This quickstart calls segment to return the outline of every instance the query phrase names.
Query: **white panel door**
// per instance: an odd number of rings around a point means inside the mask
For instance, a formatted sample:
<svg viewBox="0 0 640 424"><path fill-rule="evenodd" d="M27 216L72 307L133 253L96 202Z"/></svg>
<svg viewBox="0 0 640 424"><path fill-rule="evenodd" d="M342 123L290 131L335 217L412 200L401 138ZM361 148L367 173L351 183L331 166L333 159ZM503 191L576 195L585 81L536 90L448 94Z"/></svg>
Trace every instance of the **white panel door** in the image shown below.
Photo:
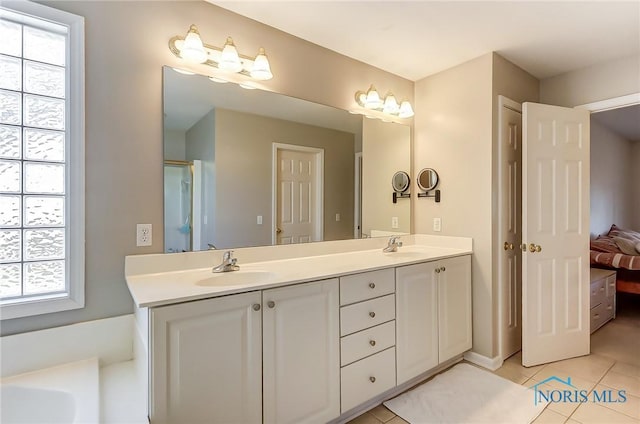
<svg viewBox="0 0 640 424"><path fill-rule="evenodd" d="M401 384L436 366L438 362L438 308L437 301L436 262L431 262L396 268L396 344L397 366L397 384Z"/></svg>
<svg viewBox="0 0 640 424"><path fill-rule="evenodd" d="M261 329L260 292L254 292L155 308L151 308L151 370L150 417L152 423L262 423L262 392Z"/></svg>
<svg viewBox="0 0 640 424"><path fill-rule="evenodd" d="M340 415L339 292L338 279L324 281L268 290L263 291L263 363L264 423L317 423L330 421Z"/></svg>
<svg viewBox="0 0 640 424"><path fill-rule="evenodd" d="M523 332L522 349L523 365L531 366L588 354L590 350L589 327L589 178L590 172L589 111L530 103L523 103L523 110L523 312Z"/></svg>
<svg viewBox="0 0 640 424"><path fill-rule="evenodd" d="M471 270L471 255L443 259L437 263L435 271L437 275L438 287L438 323L439 329L438 333L439 363L442 363L472 348L472 305Z"/></svg>
<svg viewBox="0 0 640 424"><path fill-rule="evenodd" d="M522 240L521 226L522 222L521 208L522 196L521 182L522 168L522 113L514 109L520 109L520 105L507 99L501 98L502 106L500 112L500 165L499 226L500 257L499 261L500 273L499 297L500 319L500 356L504 359L521 350L522 336L522 271L521 267L522 253L520 247Z"/></svg>
<svg viewBox="0 0 640 424"><path fill-rule="evenodd" d="M278 149L277 158L277 203L276 238L277 244L301 243L315 241L319 239L315 233L318 216L316 208L316 192L318 188L316 164L316 153Z"/></svg>

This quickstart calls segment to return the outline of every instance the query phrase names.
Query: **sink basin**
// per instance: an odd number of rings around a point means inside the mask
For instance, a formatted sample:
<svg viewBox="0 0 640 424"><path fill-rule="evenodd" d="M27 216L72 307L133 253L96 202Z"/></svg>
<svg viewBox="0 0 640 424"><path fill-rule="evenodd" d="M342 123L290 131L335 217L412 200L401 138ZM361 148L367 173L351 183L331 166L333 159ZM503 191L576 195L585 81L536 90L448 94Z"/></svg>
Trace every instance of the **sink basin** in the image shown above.
<svg viewBox="0 0 640 424"><path fill-rule="evenodd" d="M204 279L199 280L195 284L199 286L232 286L259 283L263 283L276 276L272 272L256 270L245 270L247 271L239 270L241 271L236 271L221 273L215 273Z"/></svg>
<svg viewBox="0 0 640 424"><path fill-rule="evenodd" d="M412 258L432 254L442 253L442 248L435 248L428 246L419 246L411 245L404 247L399 247L397 252L382 253L386 256L400 258Z"/></svg>

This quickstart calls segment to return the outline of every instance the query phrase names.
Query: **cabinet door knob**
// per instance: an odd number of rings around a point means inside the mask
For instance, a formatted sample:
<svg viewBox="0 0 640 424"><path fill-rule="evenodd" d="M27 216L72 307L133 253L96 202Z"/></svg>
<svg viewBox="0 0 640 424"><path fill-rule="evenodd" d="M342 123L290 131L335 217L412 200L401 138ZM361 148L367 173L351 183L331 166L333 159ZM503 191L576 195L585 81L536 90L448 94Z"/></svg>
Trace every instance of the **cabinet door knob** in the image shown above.
<svg viewBox="0 0 640 424"><path fill-rule="evenodd" d="M376 312L370 312L369 315L371 318L374 318L376 314L374 313Z"/></svg>
<svg viewBox="0 0 640 424"><path fill-rule="evenodd" d="M436 273L440 273L441 271L441 269L440 268L436 268L435 271Z"/></svg>
<svg viewBox="0 0 640 424"><path fill-rule="evenodd" d="M259 304L253 304L252 307L254 311L259 311L261 309L261 305Z"/></svg>
<svg viewBox="0 0 640 424"><path fill-rule="evenodd" d="M446 269L443 265L441 268L442 273L443 272L447 271L446 270Z"/></svg>
<svg viewBox="0 0 640 424"><path fill-rule="evenodd" d="M267 305L270 308L274 308L275 306L275 302L273 301L269 301L268 300Z"/></svg>
<svg viewBox="0 0 640 424"><path fill-rule="evenodd" d="M375 287L375 283L371 282L370 284L369 282L369 287L372 289L376 288Z"/></svg>
<svg viewBox="0 0 640 424"><path fill-rule="evenodd" d="M375 346L376 345L376 341L374 340L370 340L369 343L371 346Z"/></svg>
<svg viewBox="0 0 640 424"><path fill-rule="evenodd" d="M375 383L376 379L375 377L371 376L369 379L371 383Z"/></svg>

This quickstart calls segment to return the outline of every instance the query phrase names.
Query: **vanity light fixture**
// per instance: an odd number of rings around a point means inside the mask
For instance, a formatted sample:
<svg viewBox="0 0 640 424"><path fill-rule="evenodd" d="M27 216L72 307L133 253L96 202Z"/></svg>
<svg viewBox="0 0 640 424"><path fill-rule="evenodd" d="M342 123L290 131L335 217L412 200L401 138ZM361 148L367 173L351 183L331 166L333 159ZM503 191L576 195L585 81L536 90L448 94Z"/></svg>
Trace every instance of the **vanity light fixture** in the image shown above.
<svg viewBox="0 0 640 424"><path fill-rule="evenodd" d="M224 72L241 74L252 78L256 80L270 80L273 76L270 68L270 64L265 52L264 48L260 48L258 54L253 58L239 54L232 38L228 37L225 44L222 48L203 43L196 25L191 25L185 37L175 36L169 40L169 49L175 56L193 64L203 64L220 70Z"/></svg>
<svg viewBox="0 0 640 424"><path fill-rule="evenodd" d="M381 98L375 87L372 84L369 89L365 92L360 91L356 92L355 97L357 103L362 107L366 109L373 110L395 117L402 118L409 118L415 115L414 114L411 104L406 99L399 103L398 103L394 95L390 92L383 98Z"/></svg>

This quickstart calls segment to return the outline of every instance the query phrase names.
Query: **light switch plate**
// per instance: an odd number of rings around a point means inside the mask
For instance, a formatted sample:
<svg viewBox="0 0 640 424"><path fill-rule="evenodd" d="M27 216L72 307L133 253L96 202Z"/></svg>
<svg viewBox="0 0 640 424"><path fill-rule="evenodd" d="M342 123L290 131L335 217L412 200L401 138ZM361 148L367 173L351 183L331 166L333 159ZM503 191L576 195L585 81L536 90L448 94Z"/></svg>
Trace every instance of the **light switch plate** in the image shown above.
<svg viewBox="0 0 640 424"><path fill-rule="evenodd" d="M433 218L433 230L437 232L440 232L441 230L441 218Z"/></svg>
<svg viewBox="0 0 640 424"><path fill-rule="evenodd" d="M257 217L257 225L262 225L263 223L263 216L259 215Z"/></svg>

